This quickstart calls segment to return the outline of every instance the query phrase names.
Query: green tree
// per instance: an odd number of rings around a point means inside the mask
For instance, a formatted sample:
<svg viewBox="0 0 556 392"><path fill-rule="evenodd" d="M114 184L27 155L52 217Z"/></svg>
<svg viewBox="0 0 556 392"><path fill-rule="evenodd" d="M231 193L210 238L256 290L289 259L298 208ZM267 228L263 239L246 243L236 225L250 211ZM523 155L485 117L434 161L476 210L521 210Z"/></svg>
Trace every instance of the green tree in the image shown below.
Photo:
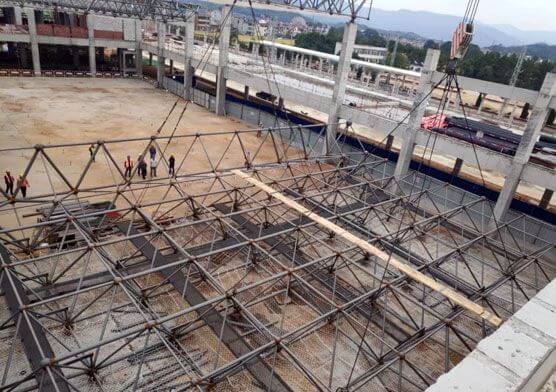
<svg viewBox="0 0 556 392"><path fill-rule="evenodd" d="M425 50L428 49L439 49L439 45L433 40L430 39L425 42L423 47Z"/></svg>

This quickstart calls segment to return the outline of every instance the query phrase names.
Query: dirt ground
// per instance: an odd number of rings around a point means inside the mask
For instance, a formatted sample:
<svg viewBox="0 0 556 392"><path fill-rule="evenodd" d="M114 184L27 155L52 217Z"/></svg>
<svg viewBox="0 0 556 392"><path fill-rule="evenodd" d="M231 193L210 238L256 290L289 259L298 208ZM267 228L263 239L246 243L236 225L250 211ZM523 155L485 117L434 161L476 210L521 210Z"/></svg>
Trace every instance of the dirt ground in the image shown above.
<svg viewBox="0 0 556 392"><path fill-rule="evenodd" d="M160 134L170 136L185 104L184 100L141 81L127 79L1 78L0 86L0 171L10 170L14 176L23 173L34 152L33 149L10 151L1 151L8 148L28 147L40 144L75 143L138 137L146 137L154 135L178 98L178 104ZM174 139L169 145L162 139L159 144L160 151L166 149L166 158L171 153L176 156L176 169L183 163L182 173L212 170L232 139L232 143L219 167L244 165L245 157L238 141L229 134L211 136L203 140L204 145L197 142L192 146L194 138ZM230 118L219 117L200 106L190 102L176 131L176 135L252 129L252 125ZM47 149L47 153L73 185L77 183L90 158L87 145L81 146ZM36 160L28 176L30 186L27 195L32 197L68 189L63 180L43 157ZM114 185L118 177L117 169L105 154L100 152L79 189L103 185ZM120 170L128 154L135 163L140 154L145 151L148 141L106 144ZM254 154L261 142L254 134L244 135L242 141L244 148ZM256 162L275 160L274 150L270 145L258 153ZM13 214L4 208L0 215L5 227ZM165 165L159 162L158 177L167 177ZM29 205L19 215L32 213L36 207ZM143 197L142 201L157 197L157 192L149 192L149 197ZM17 203L18 208L25 208L22 204Z"/></svg>
<svg viewBox="0 0 556 392"><path fill-rule="evenodd" d="M154 134L176 101L176 97L147 83L129 79L1 78L0 86L0 149L31 146L38 144L66 143L149 136ZM253 126L231 118L219 117L197 105L190 103L177 129L176 134L188 134L249 129ZM51 160L64 167L64 173L77 180L89 158L87 146L51 150ZM62 181L45 162L36 162L33 171L29 173L30 195L50 193L53 183L60 185ZM22 173L34 150L0 153L0 171L11 170L14 175ZM136 143L120 143L111 145L110 150L119 165L129 153L134 161L144 148L146 142ZM90 186L103 184L111 169L96 162L85 182ZM230 136L214 136L208 147L215 155L210 159L215 159L224 152ZM199 146L185 164L194 169L207 168L206 155ZM540 200L543 189L521 185L518 190L522 199ZM161 134L166 136L172 132L185 101L179 100L176 109L167 122ZM241 165L244 160L243 151L236 145L227 154L227 161ZM168 152L175 153L178 165L188 146L182 142L170 144ZM496 173L485 173L486 181L491 188L500 189L504 179ZM462 172L463 176L478 180L480 176L476 166L465 164ZM434 165L453 167L453 158L434 154ZM372 129L359 127L355 131L364 138L374 138ZM258 143L253 136L251 144L247 136L247 149L254 152ZM273 149L269 148L261 151L262 156L272 160Z"/></svg>
<svg viewBox="0 0 556 392"><path fill-rule="evenodd" d="M146 83L131 79L25 78L1 78L0 83L0 105L3 109L0 113L0 133L2 140L2 148L23 147L38 144L65 143L120 138L148 136L154 134L170 110L177 97L162 90L157 89ZM196 105L190 105L177 129L179 133L245 129L250 127L233 119L221 118ZM171 130L177 119L179 111L169 118L166 130Z"/></svg>

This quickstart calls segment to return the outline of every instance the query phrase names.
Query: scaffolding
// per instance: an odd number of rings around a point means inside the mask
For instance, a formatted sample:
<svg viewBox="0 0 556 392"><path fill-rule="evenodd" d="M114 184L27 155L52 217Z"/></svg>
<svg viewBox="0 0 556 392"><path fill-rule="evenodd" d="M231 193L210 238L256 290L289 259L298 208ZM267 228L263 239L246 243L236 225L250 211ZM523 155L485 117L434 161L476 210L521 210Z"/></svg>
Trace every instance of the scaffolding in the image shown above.
<svg viewBox="0 0 556 392"><path fill-rule="evenodd" d="M260 130L203 133L39 146L1 151L24 164L23 177L46 176L51 187L22 197L19 187L0 204L1 312L0 376L2 389L59 391L164 390L311 391L315 390L422 391L458 363L496 326L377 257L233 173L238 169L389 255L505 320L555 277L555 227L523 215L514 215L504 223L492 225L490 201L413 170L401 180L394 179L392 163L338 137L331 156L321 156L326 126L288 126ZM121 168L127 151L140 151L145 158L153 146L159 159L158 177L141 178L136 161L130 176ZM81 162L58 164L67 149L83 153ZM175 173L167 176L170 154L176 157Z"/></svg>

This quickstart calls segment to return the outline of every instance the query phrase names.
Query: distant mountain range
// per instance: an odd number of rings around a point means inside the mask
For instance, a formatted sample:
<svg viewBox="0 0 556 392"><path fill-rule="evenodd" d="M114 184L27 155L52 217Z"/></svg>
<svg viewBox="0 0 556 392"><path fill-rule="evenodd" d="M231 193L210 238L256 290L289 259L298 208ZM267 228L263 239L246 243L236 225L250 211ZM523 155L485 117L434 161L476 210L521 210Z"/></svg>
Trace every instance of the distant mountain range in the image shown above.
<svg viewBox="0 0 556 392"><path fill-rule="evenodd" d="M392 11L373 8L371 12L370 21L358 20L359 23L375 29L413 33L425 38L450 42L453 31L462 18L458 16L448 15L425 11L398 10ZM509 25L490 25L477 22L475 26L475 31L473 42L481 47L496 45L513 46L537 43L556 44L556 31L525 31ZM335 25L343 22L337 17L312 13L311 15L303 14L306 19L328 24Z"/></svg>
<svg viewBox="0 0 556 392"><path fill-rule="evenodd" d="M549 45L542 43L534 44L526 45L527 48L526 53L529 56L537 57L547 59L552 61L556 61L556 45ZM523 50L523 46L507 46L495 45L487 48L487 49L504 54L519 54Z"/></svg>
<svg viewBox="0 0 556 392"><path fill-rule="evenodd" d="M448 15L425 11L398 10L394 11L384 10L373 7L369 21L358 20L358 24L363 24L374 29L412 33L427 39L450 41L453 31L462 18L458 16ZM519 46L527 44L545 43L551 45L556 45L556 31L525 31L510 25L490 25L476 22L473 43L482 47L489 47L494 45L513 46ZM306 20L333 25L342 24L346 18L341 18L318 13L304 13L300 11L283 9L284 11L256 9L255 13L257 17L264 14L269 15L279 20L286 21L292 17L301 14ZM220 8L221 4L211 3L205 0L181 0L190 3L197 4L209 9ZM235 12L250 15L251 11L242 5L236 6Z"/></svg>
<svg viewBox="0 0 556 392"><path fill-rule="evenodd" d="M411 32L427 38L438 40L449 41L456 25L461 21L461 17L430 12L404 10L390 11L373 8L370 21L364 23L373 28ZM536 43L556 44L556 31L524 31L509 25L490 25L476 22L473 42L482 47L497 45L511 46Z"/></svg>

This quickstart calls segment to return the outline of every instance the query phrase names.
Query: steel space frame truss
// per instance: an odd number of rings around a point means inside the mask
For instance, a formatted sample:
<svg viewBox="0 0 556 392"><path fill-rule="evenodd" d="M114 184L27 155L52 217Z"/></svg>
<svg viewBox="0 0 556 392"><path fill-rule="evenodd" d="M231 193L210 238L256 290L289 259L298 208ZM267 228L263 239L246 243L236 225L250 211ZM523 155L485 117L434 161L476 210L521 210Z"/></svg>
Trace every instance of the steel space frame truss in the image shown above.
<svg viewBox="0 0 556 392"><path fill-rule="evenodd" d="M31 178L39 169L50 178L51 190L22 199L20 191L0 205L4 223L0 231L1 271L0 366L1 388L8 390L204 390L213 386L231 386L245 390L424 390L468 354L491 329L483 320L462 310L440 295L337 237L230 173L247 159L254 176L318 213L458 291L506 319L556 276L553 258L556 244L527 238L528 233L516 229L520 217L494 228L486 224L487 199L475 198L458 204L448 199L450 184L425 188L426 176L412 173L399 184L388 174L386 161L359 149L324 158L317 155L323 142L322 129L284 127L258 131L206 133L98 142L80 170L56 163L66 149L80 149L88 156L87 144L36 146L32 151L5 150L1 152L26 157L24 176ZM160 157L159 177L142 180L135 169L129 179L117 163L123 161L121 146L141 146L144 155L154 145ZM175 177L164 174L170 153L178 155ZM39 208L44 218L34 223L29 217ZM98 172L112 174L99 179ZM91 207L104 200L101 209Z"/></svg>
<svg viewBox="0 0 556 392"><path fill-rule="evenodd" d="M0 4L4 4L25 7L36 7L42 10L49 9L57 10L63 12L90 13L118 17L134 18L145 20L184 21L188 20L193 17L198 6L185 3L179 1L157 0L58 0L54 1L50 0L2 0Z"/></svg>
<svg viewBox="0 0 556 392"><path fill-rule="evenodd" d="M297 8L301 10L306 10L340 16L348 16L352 22L358 19L364 19L369 20L372 6L372 1L362 0L363 1L349 0L241 0L240 2L258 3L262 3L268 5L291 8Z"/></svg>

